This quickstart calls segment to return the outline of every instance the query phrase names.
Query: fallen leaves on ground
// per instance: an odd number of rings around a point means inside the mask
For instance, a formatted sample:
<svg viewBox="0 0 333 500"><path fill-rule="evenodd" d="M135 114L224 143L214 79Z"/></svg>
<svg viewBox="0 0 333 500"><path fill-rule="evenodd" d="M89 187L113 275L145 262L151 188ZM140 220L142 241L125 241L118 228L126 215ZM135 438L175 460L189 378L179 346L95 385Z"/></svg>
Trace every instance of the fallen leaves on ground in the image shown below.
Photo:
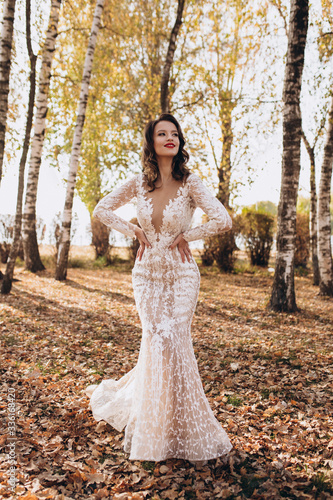
<svg viewBox="0 0 333 500"><path fill-rule="evenodd" d="M332 362L333 301L320 297L308 278L296 278L299 313L279 314L266 310L272 279L265 275L222 275L213 270L203 269L200 297L193 323L193 343L205 392L215 415L230 437L234 447L227 458L210 460L207 465L196 466L185 460L172 459L160 463L129 461L122 448L123 435L104 422L95 422L83 389L106 378L119 378L134 367L139 352L141 328L133 297L129 267L119 266L102 270L70 269L67 282L56 282L49 271L34 275L20 269L11 295L1 298L0 311L2 399L0 494L2 498L41 499L95 499L112 498L116 500L167 499L286 499L333 498ZM16 488L14 496L8 484L9 464L7 454L9 447L8 420L9 390L15 389L15 418Z"/></svg>

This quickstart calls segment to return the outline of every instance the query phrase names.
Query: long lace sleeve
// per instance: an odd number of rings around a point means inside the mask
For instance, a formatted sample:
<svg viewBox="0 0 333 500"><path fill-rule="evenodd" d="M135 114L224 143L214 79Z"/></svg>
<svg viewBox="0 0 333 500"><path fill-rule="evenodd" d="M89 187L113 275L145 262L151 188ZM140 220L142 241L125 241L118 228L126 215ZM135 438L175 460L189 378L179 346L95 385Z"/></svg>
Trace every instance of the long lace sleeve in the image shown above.
<svg viewBox="0 0 333 500"><path fill-rule="evenodd" d="M134 176L128 181L117 189L104 197L96 206L92 215L109 227L116 230L129 237L135 237L135 225L125 220L114 213L115 210L120 207L131 201L131 199L135 197L137 192L137 180L138 176Z"/></svg>
<svg viewBox="0 0 333 500"><path fill-rule="evenodd" d="M215 198L204 185L198 175L192 174L189 178L187 182L189 182L189 193L196 204L199 207L207 214L209 221L201 225L186 231L183 234L184 239L188 242L209 237L219 233L226 232L232 228L232 220L222 203Z"/></svg>

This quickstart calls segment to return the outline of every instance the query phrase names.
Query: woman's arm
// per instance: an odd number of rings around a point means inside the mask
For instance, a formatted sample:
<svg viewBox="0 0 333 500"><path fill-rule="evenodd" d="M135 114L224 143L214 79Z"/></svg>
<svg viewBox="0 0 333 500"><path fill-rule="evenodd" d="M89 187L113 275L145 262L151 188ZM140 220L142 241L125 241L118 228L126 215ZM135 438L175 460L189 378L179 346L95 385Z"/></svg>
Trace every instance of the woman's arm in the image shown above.
<svg viewBox="0 0 333 500"><path fill-rule="evenodd" d="M139 227L129 222L128 222L114 213L115 210L129 202L136 196L138 175L136 175L120 187L104 197L96 206L93 213L93 216L109 227L116 230L129 237L135 237L135 230Z"/></svg>
<svg viewBox="0 0 333 500"><path fill-rule="evenodd" d="M209 237L219 233L226 232L232 228L232 220L227 211L220 201L217 200L204 185L198 175L192 174L187 181L189 184L189 193L196 204L199 207L207 214L209 221L199 226L188 230L183 233L183 238L188 242Z"/></svg>

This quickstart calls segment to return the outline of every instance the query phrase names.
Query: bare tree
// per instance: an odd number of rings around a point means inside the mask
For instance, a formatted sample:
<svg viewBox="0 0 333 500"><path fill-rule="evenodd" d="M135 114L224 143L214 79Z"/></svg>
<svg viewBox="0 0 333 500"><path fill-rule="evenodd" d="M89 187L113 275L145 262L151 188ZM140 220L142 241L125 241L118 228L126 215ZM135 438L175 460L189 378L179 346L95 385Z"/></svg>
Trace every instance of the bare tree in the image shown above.
<svg viewBox="0 0 333 500"><path fill-rule="evenodd" d="M7 116L8 106L9 84L11 64L11 56L13 35L16 0L5 0L3 7L3 18L0 45L0 182L1 184L3 162L4 158L5 139Z"/></svg>
<svg viewBox="0 0 333 500"><path fill-rule="evenodd" d="M22 207L24 184L24 174L30 140L33 116L34 105L36 85L36 66L37 56L33 53L31 41L31 0L26 0L26 40L28 53L30 61L30 84L28 110L25 134L22 155L20 161L16 211L14 227L14 235L10 253L6 268L6 272L3 279L1 289L1 294L8 294L11 289L15 265L16 259L19 251L21 234L22 211Z"/></svg>
<svg viewBox="0 0 333 500"><path fill-rule="evenodd" d="M283 147L281 187L278 217L277 249L275 273L269 307L276 311L293 311L297 309L294 285L294 261L296 230L296 207L299 182L301 137L302 125L300 105L300 98L304 60L304 54L307 36L309 7L308 0L291 0L287 55L286 62L283 95Z"/></svg>
<svg viewBox="0 0 333 500"><path fill-rule="evenodd" d="M93 62L94 54L105 0L97 0L93 20L85 61L84 65L80 96L71 154L64 210L63 215L61 235L55 278L60 281L66 279L70 244L70 234L72 219L72 208L80 153L82 137L88 99L88 94Z"/></svg>
<svg viewBox="0 0 333 500"><path fill-rule="evenodd" d="M333 162L333 95L332 93L331 104L328 119L328 126L321 169L321 175L319 188L318 211L318 251L320 275L320 294L328 296L333 296L333 269L331 247L331 224L330 209L331 185Z"/></svg>
<svg viewBox="0 0 333 500"><path fill-rule="evenodd" d="M176 42L177 38L182 22L183 11L184 11L185 0L178 0L177 17L173 28L171 34L165 62L162 75L161 82L160 101L161 99L161 109L162 113L169 113L169 84L171 68L173 63L175 50L176 50Z"/></svg>
<svg viewBox="0 0 333 500"><path fill-rule="evenodd" d="M34 127L34 133L32 141L25 201L22 230L25 264L27 269L33 272L45 269L40 257L37 240L36 229L36 207L38 183L45 133L49 91L51 75L51 68L55 50L55 45L58 32L59 13L62 0L51 0L51 7L48 27L44 46L42 52L42 60L39 81L39 86L36 101L36 117Z"/></svg>

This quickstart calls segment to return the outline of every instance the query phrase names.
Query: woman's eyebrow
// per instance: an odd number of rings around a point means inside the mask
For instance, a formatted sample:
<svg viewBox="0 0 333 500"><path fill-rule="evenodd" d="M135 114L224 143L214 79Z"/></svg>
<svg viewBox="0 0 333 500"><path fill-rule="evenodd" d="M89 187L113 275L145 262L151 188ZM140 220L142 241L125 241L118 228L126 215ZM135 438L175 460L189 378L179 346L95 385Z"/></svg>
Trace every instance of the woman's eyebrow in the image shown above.
<svg viewBox="0 0 333 500"><path fill-rule="evenodd" d="M157 133L160 132L166 132L166 130L164 129L159 129L158 128ZM177 129L173 129L173 130L170 131L172 132L177 132L178 133Z"/></svg>

